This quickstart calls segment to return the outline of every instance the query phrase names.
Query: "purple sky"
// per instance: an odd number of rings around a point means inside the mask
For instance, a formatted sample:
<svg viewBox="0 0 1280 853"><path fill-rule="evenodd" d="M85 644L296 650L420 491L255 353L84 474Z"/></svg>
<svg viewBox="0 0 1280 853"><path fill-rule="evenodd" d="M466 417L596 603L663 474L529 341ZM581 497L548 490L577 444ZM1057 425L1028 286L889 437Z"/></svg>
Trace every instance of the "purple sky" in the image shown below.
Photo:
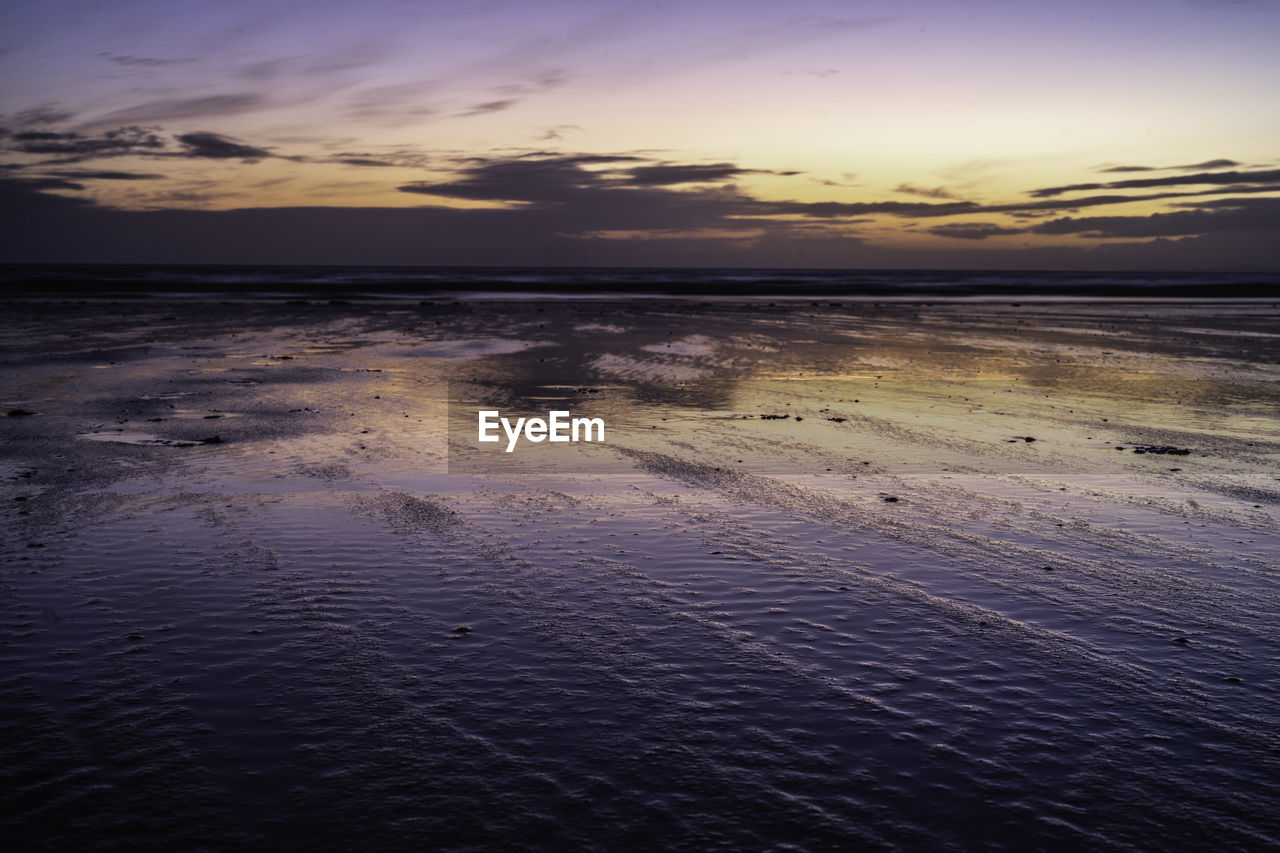
<svg viewBox="0 0 1280 853"><path fill-rule="evenodd" d="M1280 268L1279 4L1272 2L1082 2L1054 5L1005 2L542 2L131 2L8 2L0 13L0 260L115 261L1017 267Z"/></svg>

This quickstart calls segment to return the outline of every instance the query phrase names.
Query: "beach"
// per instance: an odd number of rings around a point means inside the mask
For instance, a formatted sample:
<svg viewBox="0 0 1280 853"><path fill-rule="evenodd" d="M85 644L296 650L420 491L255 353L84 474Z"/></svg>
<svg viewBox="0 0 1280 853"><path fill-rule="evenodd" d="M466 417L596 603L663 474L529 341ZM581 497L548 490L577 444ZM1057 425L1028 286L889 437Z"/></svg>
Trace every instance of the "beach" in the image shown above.
<svg viewBox="0 0 1280 853"><path fill-rule="evenodd" d="M1280 305L1264 300L893 299L468 295L335 299L318 293L7 299L0 327L0 465L4 522L0 584L0 773L5 831L23 845L71 849L345 848L482 850L1277 849L1280 835ZM528 415L564 410L603 421L604 441L563 447L528 442L512 454L474 441L478 409Z"/></svg>

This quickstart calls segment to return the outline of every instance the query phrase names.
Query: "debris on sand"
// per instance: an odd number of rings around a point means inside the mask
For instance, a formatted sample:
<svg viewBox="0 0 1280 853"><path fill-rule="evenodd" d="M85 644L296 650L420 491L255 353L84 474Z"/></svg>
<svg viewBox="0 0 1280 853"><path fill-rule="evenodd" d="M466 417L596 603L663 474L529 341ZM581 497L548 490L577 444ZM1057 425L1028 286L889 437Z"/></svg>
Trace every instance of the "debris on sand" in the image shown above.
<svg viewBox="0 0 1280 853"><path fill-rule="evenodd" d="M1190 455L1191 451L1190 449L1171 446L1143 445L1135 445L1132 451L1136 454L1149 454L1185 456Z"/></svg>
<svg viewBox="0 0 1280 853"><path fill-rule="evenodd" d="M884 503L885 502L893 503L901 501L898 497L890 495L883 498Z"/></svg>
<svg viewBox="0 0 1280 853"><path fill-rule="evenodd" d="M20 408L14 408L7 412L7 417L22 417L34 415L36 413Z"/></svg>

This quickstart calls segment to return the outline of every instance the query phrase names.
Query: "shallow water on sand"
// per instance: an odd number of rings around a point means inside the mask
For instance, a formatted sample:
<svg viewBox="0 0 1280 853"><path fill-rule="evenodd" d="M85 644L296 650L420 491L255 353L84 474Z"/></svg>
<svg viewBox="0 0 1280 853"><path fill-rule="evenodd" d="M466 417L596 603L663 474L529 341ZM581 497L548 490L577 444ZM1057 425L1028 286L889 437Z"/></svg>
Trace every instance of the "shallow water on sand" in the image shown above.
<svg viewBox="0 0 1280 853"><path fill-rule="evenodd" d="M0 784L6 833L22 845L98 849L255 847L509 849L1265 849L1280 846L1280 464L1280 354L1271 335L1280 311L1268 305L670 303L637 301L401 304L13 303L0 330L3 409L31 413L0 417L4 568L0 578ZM467 402L528 413L560 405L606 418L608 442L538 469L536 450L496 461L449 426Z"/></svg>

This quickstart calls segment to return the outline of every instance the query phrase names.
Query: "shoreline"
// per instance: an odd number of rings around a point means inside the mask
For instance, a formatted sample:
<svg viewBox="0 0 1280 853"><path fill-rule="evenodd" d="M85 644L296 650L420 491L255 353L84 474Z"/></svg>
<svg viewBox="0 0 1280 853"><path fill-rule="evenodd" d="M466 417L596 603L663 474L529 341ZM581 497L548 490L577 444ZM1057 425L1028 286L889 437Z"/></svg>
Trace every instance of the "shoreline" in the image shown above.
<svg viewBox="0 0 1280 853"><path fill-rule="evenodd" d="M1043 271L766 269L415 267L335 267L224 265L56 265L0 264L0 298L29 298L33 292L66 297L115 298L185 294L190 298L257 298L370 299L453 298L484 299L704 299L967 300L1226 299L1280 300L1280 272Z"/></svg>

